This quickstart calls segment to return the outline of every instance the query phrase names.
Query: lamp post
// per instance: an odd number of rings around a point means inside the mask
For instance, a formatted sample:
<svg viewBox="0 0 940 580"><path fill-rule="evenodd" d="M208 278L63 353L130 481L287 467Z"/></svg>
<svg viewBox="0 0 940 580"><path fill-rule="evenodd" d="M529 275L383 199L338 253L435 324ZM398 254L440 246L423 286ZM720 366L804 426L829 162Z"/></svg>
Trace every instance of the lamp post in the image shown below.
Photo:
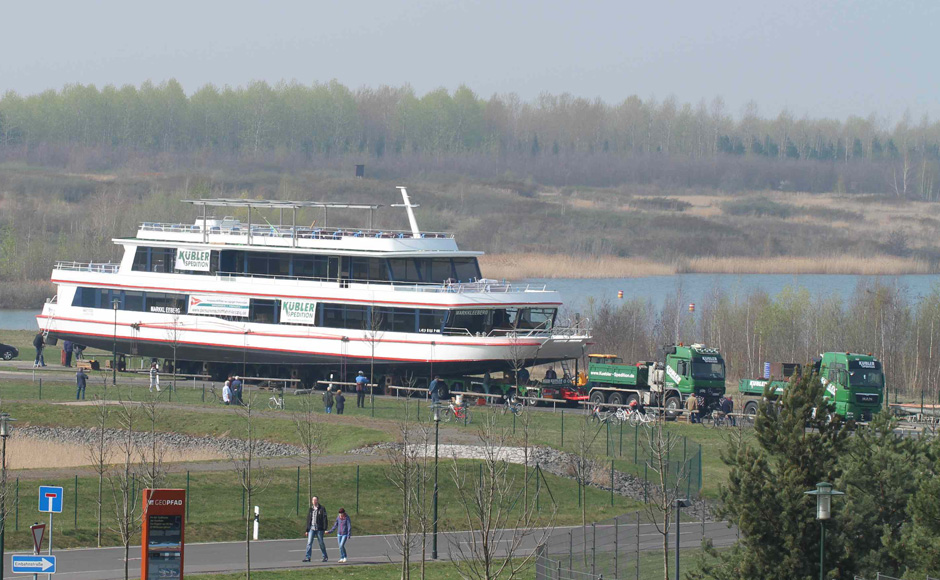
<svg viewBox="0 0 940 580"><path fill-rule="evenodd" d="M437 534L438 522L438 463L440 408L438 404L433 404L433 418L435 425L435 447L434 480L433 497L432 499L433 511L432 559L438 559L438 538Z"/></svg>
<svg viewBox="0 0 940 580"><path fill-rule="evenodd" d="M820 523L820 567L819 576L820 580L824 580L825 571L824 556L825 529L824 524L826 520L830 519L831 513L831 497L845 495L844 492L834 490L832 485L826 482L819 482L815 490L804 492L807 495L812 495L816 497L816 505L817 507L816 518Z"/></svg>
<svg viewBox="0 0 940 580"><path fill-rule="evenodd" d="M0 485L2 485L2 489L0 489L0 580L4 579L4 568L3 563L5 559L4 540L5 542L5 525L6 507L5 503L7 488L6 463L5 459L6 453L6 444L11 428L10 424L13 420L8 413L0 413L0 439L2 439L2 457L0 457Z"/></svg>
<svg viewBox="0 0 940 580"><path fill-rule="evenodd" d="M675 579L680 580L680 538L681 508L691 506L691 502L687 499L677 499L675 501L676 515L675 519L676 525L676 535L675 558Z"/></svg>
<svg viewBox="0 0 940 580"><path fill-rule="evenodd" d="M113 344L112 376L112 385L116 385L117 359L116 344L117 324L117 320L119 303L119 299L115 298L112 302L113 303L114 317Z"/></svg>

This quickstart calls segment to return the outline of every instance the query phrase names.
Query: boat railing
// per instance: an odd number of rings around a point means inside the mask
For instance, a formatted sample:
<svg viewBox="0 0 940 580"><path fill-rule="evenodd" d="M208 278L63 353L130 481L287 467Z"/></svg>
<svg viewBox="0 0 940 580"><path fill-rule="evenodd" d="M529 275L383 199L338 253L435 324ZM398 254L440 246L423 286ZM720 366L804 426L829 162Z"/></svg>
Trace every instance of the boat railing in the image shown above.
<svg viewBox="0 0 940 580"><path fill-rule="evenodd" d="M229 272L217 272L218 277L228 280L235 278L252 278L283 281L339 283L345 287L352 285L381 286L383 290L414 292L439 293L502 293L535 292L549 292L545 284L514 284L506 282L488 283L472 282L411 282L380 280L293 276L253 273Z"/></svg>
<svg viewBox="0 0 940 580"><path fill-rule="evenodd" d="M533 328L495 328L485 332L481 331L475 332L463 327L443 327L443 334L457 336L506 338L513 339L546 338L581 337L589 335L590 331L586 319L582 319L573 325L561 326L550 326L547 321Z"/></svg>
<svg viewBox="0 0 940 580"><path fill-rule="evenodd" d="M118 273L120 265L119 263L113 263L109 262L105 263L87 262L61 261L57 261L54 268L60 270L81 271L101 273L114 274Z"/></svg>
<svg viewBox="0 0 940 580"><path fill-rule="evenodd" d="M339 239L351 237L358 238L412 239L415 235L410 231L400 230L314 227L261 225L235 224L222 226L209 226L208 235L221 235L244 236L250 232L252 237L268 237L286 239L315 239L320 240ZM139 231L203 234L202 225L196 224L142 222L139 227ZM444 232L421 232L418 238L431 239L453 239L455 234Z"/></svg>

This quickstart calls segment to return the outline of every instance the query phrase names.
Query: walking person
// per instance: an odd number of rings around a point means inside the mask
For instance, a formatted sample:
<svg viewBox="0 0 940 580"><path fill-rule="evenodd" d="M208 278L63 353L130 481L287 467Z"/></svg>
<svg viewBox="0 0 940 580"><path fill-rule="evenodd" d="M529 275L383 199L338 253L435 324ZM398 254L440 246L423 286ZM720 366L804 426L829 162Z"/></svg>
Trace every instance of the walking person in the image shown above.
<svg viewBox="0 0 940 580"><path fill-rule="evenodd" d="M243 401L242 397L243 391L243 382L237 374L231 384L234 404L243 405Z"/></svg>
<svg viewBox="0 0 940 580"><path fill-rule="evenodd" d="M355 380L357 397L357 408L365 408L364 402L365 392L369 382L369 378L365 376L363 371L359 371Z"/></svg>
<svg viewBox="0 0 940 580"><path fill-rule="evenodd" d="M73 356L76 361L83 360L83 352L85 348L83 345L77 343L73 343Z"/></svg>
<svg viewBox="0 0 940 580"><path fill-rule="evenodd" d="M150 392L153 392L155 388L157 392L160 392L159 379L159 373L156 361L152 361L149 373L150 379Z"/></svg>
<svg viewBox="0 0 940 580"><path fill-rule="evenodd" d="M433 405L438 405L440 401L441 395L441 381L439 375L435 375L434 379L432 381L429 386L429 393Z"/></svg>
<svg viewBox="0 0 940 580"><path fill-rule="evenodd" d="M232 395L231 382L230 380L226 380L223 387L222 394L223 403L226 405L232 405Z"/></svg>
<svg viewBox="0 0 940 580"><path fill-rule="evenodd" d="M736 426L735 416L732 416L734 407L733 401L730 396L726 396L720 400L720 407L721 411L728 420L731 426Z"/></svg>
<svg viewBox="0 0 940 580"><path fill-rule="evenodd" d="M331 533L336 529L340 557L339 562L344 564L347 560L347 554L345 546L351 534L351 520L343 508L338 509L338 516L333 526L325 533Z"/></svg>
<svg viewBox="0 0 940 580"><path fill-rule="evenodd" d="M64 360L63 365L70 368L73 354L73 343L70 341L63 341L63 356Z"/></svg>
<svg viewBox="0 0 940 580"><path fill-rule="evenodd" d="M40 367L45 367L46 365L44 361L43 351L45 344L44 334L40 332L34 337L33 344L36 350L36 356L33 368Z"/></svg>
<svg viewBox="0 0 940 580"><path fill-rule="evenodd" d="M325 410L325 413L330 414L332 413L332 409L334 402L334 397L330 386L328 386L322 398Z"/></svg>
<svg viewBox="0 0 940 580"><path fill-rule="evenodd" d="M345 397L341 388L339 388L336 393L334 397L334 401L337 413L340 415L344 413Z"/></svg>
<svg viewBox="0 0 940 580"><path fill-rule="evenodd" d="M698 400L696 396L693 395L688 397L685 407L688 412L688 417L691 424L699 423L699 410Z"/></svg>
<svg viewBox="0 0 940 580"><path fill-rule="evenodd" d="M311 562L311 557L314 538L317 539L322 555L322 562L327 562L328 560L326 549L323 538L326 529L328 525L328 519L326 509L319 503L317 495L311 498L311 506L309 509L306 522L306 535L307 539L306 552L303 562Z"/></svg>
<svg viewBox="0 0 940 580"><path fill-rule="evenodd" d="M76 385L77 389L76 394L76 400L85 400L85 392L88 376L85 372L83 368L79 368L76 374Z"/></svg>

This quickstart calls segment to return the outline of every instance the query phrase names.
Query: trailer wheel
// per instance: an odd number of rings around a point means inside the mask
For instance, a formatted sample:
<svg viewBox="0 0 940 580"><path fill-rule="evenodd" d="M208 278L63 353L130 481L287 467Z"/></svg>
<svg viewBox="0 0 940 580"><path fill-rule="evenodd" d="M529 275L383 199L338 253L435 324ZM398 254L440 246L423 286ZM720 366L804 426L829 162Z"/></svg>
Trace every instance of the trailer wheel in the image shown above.
<svg viewBox="0 0 940 580"><path fill-rule="evenodd" d="M753 424L758 410L758 403L755 401L748 401L745 405L743 411L744 415L744 419L747 424Z"/></svg>
<svg viewBox="0 0 940 580"><path fill-rule="evenodd" d="M665 399L664 407L666 416L666 420L675 420L678 416L680 414L681 404L679 397L671 396Z"/></svg>
<svg viewBox="0 0 940 580"><path fill-rule="evenodd" d="M612 405L623 405L623 394L615 392L610 395L608 402Z"/></svg>
<svg viewBox="0 0 940 580"><path fill-rule="evenodd" d="M591 393L590 398L591 403L595 405L602 405L606 403L606 395L604 391L595 391Z"/></svg>

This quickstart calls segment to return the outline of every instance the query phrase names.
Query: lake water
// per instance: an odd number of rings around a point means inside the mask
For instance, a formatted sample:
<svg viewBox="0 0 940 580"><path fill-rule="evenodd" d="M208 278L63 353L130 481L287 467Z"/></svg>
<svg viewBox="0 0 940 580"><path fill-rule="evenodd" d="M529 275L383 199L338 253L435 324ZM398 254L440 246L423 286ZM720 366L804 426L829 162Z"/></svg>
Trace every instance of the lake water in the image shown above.
<svg viewBox="0 0 940 580"><path fill-rule="evenodd" d="M788 286L806 288L813 297L835 294L847 300L854 292L859 282L877 279L886 284L899 284L906 288L908 297L914 300L929 293L940 280L940 275L871 276L810 274L806 275L724 274L680 274L680 275L632 278L582 279L533 279L526 282L541 284L560 292L569 311L586 314L588 299L592 297L599 303L608 300L613 303L618 302L617 294L620 289L624 294L623 300L638 298L651 301L658 309L681 288L682 302L702 304L710 293L717 287L727 292L745 295L754 290L763 290L774 296Z"/></svg>
<svg viewBox="0 0 940 580"><path fill-rule="evenodd" d="M608 301L617 302L617 290L624 291L624 300L639 298L652 301L656 307L661 307L669 296L681 288L683 303L703 303L710 292L717 287L744 295L759 288L774 296L788 286L806 288L813 297L830 295L834 293L845 299L850 297L860 281L876 279L868 276L811 274L807 275L722 274L681 274L681 275L633 278L581 279L533 279L526 282L544 285L560 292L569 311L586 314L588 299L592 297L598 302ZM940 283L940 275L905 275L877 277L885 284L899 284L907 289L909 298L916 299L929 293L936 284ZM40 310L0 310L0 329L9 330L36 329L35 317Z"/></svg>

